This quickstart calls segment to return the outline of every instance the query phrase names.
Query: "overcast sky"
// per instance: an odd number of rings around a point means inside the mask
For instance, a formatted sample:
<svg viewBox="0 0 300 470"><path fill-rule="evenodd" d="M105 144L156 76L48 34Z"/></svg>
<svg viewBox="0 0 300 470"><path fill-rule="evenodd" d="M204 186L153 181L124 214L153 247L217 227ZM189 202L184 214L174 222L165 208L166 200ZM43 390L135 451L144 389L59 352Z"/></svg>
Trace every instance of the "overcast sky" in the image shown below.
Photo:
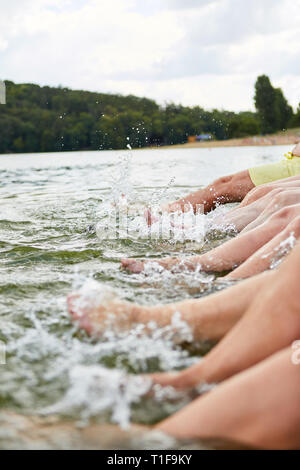
<svg viewBox="0 0 300 470"><path fill-rule="evenodd" d="M296 108L300 100L300 0L0 0L0 78L13 80L18 83L29 82L56 86L60 84L71 88L145 96L156 99L160 103L169 102L237 110L253 109L254 82L257 76L264 73L269 75L274 86L282 88L290 103Z"/></svg>

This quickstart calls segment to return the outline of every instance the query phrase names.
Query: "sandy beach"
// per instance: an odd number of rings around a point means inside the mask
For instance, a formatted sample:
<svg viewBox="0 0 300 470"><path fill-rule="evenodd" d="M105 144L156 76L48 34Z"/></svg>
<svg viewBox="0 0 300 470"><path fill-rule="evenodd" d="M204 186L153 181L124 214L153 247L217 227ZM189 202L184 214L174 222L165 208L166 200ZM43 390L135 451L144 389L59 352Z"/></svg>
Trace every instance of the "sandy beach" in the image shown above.
<svg viewBox="0 0 300 470"><path fill-rule="evenodd" d="M283 145L292 145L297 144L300 140L300 127L295 129L291 129L280 133L262 136L255 136L216 141L198 142L187 142L187 143L163 147L166 148L205 148L226 147L249 146L260 146Z"/></svg>

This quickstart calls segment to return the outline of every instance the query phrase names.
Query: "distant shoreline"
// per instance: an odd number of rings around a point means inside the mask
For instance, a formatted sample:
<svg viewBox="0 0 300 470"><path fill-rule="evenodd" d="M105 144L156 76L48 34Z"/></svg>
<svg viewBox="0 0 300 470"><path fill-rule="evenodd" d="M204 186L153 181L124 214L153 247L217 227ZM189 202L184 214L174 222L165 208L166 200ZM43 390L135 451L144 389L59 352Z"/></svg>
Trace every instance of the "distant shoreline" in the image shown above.
<svg viewBox="0 0 300 470"><path fill-rule="evenodd" d="M241 138L237 138L225 140L212 141L200 142L190 142L182 144L171 145L158 147L152 147L150 148L169 149L180 148L184 149L191 148L207 148L226 147L249 146L260 146L283 145L292 145L297 144L300 140L300 128L289 130L275 134L262 136L256 136Z"/></svg>
<svg viewBox="0 0 300 470"><path fill-rule="evenodd" d="M189 142L181 144L167 145L148 147L133 148L132 150L151 150L176 149L203 148L232 147L255 146L293 145L295 145L300 142L300 128L295 128L275 134L262 136L256 136L223 140L217 140L202 142ZM53 151L45 152L26 152L29 154L46 154L61 153L61 154L73 152L94 152L99 150L82 149L80 150L72 150L51 152ZM0 154L0 156L19 155L25 153L20 152L16 153L8 153ZM106 151L117 151L121 152L128 149L107 149Z"/></svg>

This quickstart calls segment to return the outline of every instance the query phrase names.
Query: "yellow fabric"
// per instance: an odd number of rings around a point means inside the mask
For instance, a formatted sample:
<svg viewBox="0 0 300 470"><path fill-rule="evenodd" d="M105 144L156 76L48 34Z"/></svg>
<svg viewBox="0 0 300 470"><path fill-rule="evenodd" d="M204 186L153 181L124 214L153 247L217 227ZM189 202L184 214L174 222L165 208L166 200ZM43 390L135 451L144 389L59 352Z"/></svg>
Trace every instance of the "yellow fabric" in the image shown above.
<svg viewBox="0 0 300 470"><path fill-rule="evenodd" d="M288 159L290 159L294 158L294 156L292 152L289 152L283 155Z"/></svg>
<svg viewBox="0 0 300 470"><path fill-rule="evenodd" d="M255 186L286 178L293 176L300 175L300 157L293 156L275 163L254 167L249 169L250 178Z"/></svg>

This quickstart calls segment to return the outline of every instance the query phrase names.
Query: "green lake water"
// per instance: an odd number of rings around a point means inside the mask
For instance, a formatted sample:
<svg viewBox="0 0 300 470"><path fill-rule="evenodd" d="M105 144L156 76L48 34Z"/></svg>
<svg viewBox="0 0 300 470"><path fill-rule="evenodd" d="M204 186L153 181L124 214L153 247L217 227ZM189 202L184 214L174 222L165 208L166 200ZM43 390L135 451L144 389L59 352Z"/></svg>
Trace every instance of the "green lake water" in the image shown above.
<svg viewBox="0 0 300 470"><path fill-rule="evenodd" d="M148 275L132 275L120 269L120 257L160 257L172 254L185 255L198 253L211 247L233 235L225 231L207 235L202 242L196 240L185 243L139 237L132 233L118 239L107 237L100 230L106 219L105 209L118 194L127 194L130 208L138 213L145 206L159 199L172 200L205 185L219 176L241 170L253 165L276 161L290 148L278 146L204 149L164 149L158 150L81 152L0 156L0 196L1 200L0 225L0 339L6 348L6 364L0 365L0 407L33 414L54 412L86 422L91 418L122 423L132 419L141 422L154 422L185 403L184 397L179 404L162 399L140 399L137 383L131 383L126 392L119 390L123 372L135 373L183 368L195 362L206 349L206 344L196 350L181 347L173 342L171 332L154 329L152 335L146 336L135 329L121 336L112 332L98 341L93 340L71 323L66 306L66 295L73 289L92 279L115 289L120 297L143 304L163 303L195 296L205 295L221 287L210 274L160 274L154 271Z"/></svg>

